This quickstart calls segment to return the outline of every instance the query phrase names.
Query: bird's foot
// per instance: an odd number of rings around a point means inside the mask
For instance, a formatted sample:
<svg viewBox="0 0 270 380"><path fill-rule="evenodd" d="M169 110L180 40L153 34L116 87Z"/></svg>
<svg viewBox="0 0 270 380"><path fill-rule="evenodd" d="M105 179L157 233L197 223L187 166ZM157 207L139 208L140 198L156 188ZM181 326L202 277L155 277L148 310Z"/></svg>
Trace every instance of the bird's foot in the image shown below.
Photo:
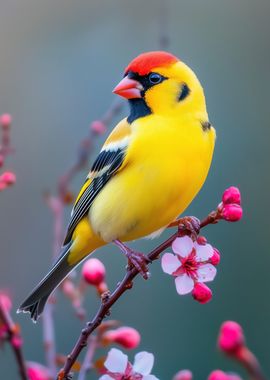
<svg viewBox="0 0 270 380"><path fill-rule="evenodd" d="M178 227L178 231L180 236L184 234L189 234L192 238L196 239L200 231L200 220L197 218L193 216L189 216L182 218L178 219L171 223L168 227Z"/></svg>
<svg viewBox="0 0 270 380"><path fill-rule="evenodd" d="M150 262L150 261L144 254L140 252L134 251L130 249L127 254L129 266L134 266L139 272L143 277L144 279L148 279L150 274L149 272L148 265Z"/></svg>
<svg viewBox="0 0 270 380"><path fill-rule="evenodd" d="M128 259L128 268L133 267L135 267L142 276L144 279L148 279L150 274L149 272L148 265L151 261L143 253L135 251L130 248L118 240L114 240L114 243L118 246Z"/></svg>

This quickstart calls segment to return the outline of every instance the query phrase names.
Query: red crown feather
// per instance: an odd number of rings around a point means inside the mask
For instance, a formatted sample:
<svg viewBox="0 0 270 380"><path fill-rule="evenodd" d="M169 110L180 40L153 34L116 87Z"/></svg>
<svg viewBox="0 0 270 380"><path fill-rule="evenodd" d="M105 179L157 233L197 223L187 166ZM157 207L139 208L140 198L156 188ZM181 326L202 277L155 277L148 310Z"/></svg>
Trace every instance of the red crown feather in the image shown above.
<svg viewBox="0 0 270 380"><path fill-rule="evenodd" d="M126 67L125 72L125 74L129 72L130 71L138 73L140 75L146 75L154 68L163 66L167 66L176 62L180 60L179 59L173 55L167 52L161 51L152 51L154 52L149 52L140 54L140 55L130 62L130 64Z"/></svg>

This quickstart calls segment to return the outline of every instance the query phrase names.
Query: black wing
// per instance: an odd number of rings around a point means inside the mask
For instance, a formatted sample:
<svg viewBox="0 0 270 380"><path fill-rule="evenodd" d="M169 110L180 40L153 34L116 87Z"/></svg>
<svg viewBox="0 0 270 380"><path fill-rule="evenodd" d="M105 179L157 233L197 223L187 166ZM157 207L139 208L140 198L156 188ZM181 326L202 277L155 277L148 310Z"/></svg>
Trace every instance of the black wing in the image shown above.
<svg viewBox="0 0 270 380"><path fill-rule="evenodd" d="M91 176L92 180L88 187L84 191L79 199L74 206L72 215L67 231L64 243L64 245L70 242L73 233L80 220L87 214L90 208L93 201L98 194L114 174L117 172L124 162L126 147L124 148L120 148L114 151L108 150L104 150L100 152L92 167L91 172Z"/></svg>

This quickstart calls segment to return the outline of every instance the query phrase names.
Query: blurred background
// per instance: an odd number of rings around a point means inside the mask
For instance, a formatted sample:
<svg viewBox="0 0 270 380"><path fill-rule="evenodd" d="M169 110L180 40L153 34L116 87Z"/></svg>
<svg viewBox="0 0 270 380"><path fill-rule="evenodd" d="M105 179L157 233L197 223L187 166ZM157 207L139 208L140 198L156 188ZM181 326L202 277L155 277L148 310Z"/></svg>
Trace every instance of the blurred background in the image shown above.
<svg viewBox="0 0 270 380"><path fill-rule="evenodd" d="M99 118L113 101L112 89L122 76L123 69L133 57L144 51L159 49L160 21L164 18L163 30L169 36L169 50L193 68L204 86L210 119L217 131L217 143L212 167L205 186L186 213L203 217L219 202L223 189L233 184L241 188L245 214L243 220L235 225L223 223L208 228L204 231L209 241L221 251L222 259L216 279L211 286L214 293L214 299L207 305L200 305L189 296L178 297L171 277L162 273L159 261L151 267L152 277L147 283L140 278L136 279L136 286L121 299L113 309L112 317L138 329L142 335L141 349L153 352L156 359L153 373L163 380L169 380L180 368L192 368L196 379L205 379L212 369L239 370L236 366L216 351L216 337L220 324L227 319L237 320L244 327L250 347L256 352L266 374L270 373L269 350L270 340L269 253L269 198L270 188L269 167L270 116L269 111L270 65L269 22L270 2L266 0L203 0L163 0L109 0L74 1L0 0L0 113L8 112L13 115L12 140L17 153L7 161L6 168L16 171L17 183L12 189L2 192L0 198L0 227L1 251L0 288L9 290L13 298L15 309L50 266L52 239L52 216L41 196L45 189L55 191L58 178L74 160L79 141L88 134L90 121ZM68 301L61 295L55 314L58 351L65 354L71 350L82 324L72 315L73 311ZM44 363L41 324L33 325L28 317L14 313L14 319L21 324L26 359ZM124 273L125 259L111 246L95 254L106 264L109 285L113 288ZM8 379L17 379L17 370L8 346L0 355L1 372ZM89 319L99 305L94 292L89 291L86 302ZM147 252L167 235L163 234L157 241L142 240L135 243L138 249ZM73 190L77 192L86 174L87 169L74 180ZM95 153L99 150L105 136L98 140Z"/></svg>

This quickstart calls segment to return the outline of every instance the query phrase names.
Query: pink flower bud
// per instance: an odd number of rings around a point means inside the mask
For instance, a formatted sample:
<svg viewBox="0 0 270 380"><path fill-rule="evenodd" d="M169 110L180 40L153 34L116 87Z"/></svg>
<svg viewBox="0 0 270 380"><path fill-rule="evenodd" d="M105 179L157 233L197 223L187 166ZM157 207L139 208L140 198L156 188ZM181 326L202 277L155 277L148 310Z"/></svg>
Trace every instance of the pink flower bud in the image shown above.
<svg viewBox="0 0 270 380"><path fill-rule="evenodd" d="M212 248L214 249L214 252L210 259L210 263L215 266L217 266L220 262L220 253L216 248Z"/></svg>
<svg viewBox="0 0 270 380"><path fill-rule="evenodd" d="M173 380L192 380L193 376L191 371L189 370L183 370L179 371L174 377Z"/></svg>
<svg viewBox="0 0 270 380"><path fill-rule="evenodd" d="M49 371L46 367L35 362L27 362L27 372L29 379L30 380L50 380L51 378Z"/></svg>
<svg viewBox="0 0 270 380"><path fill-rule="evenodd" d="M220 370L216 370L212 372L211 373L208 378L208 380L229 380L229 379L228 375L224 372Z"/></svg>
<svg viewBox="0 0 270 380"><path fill-rule="evenodd" d="M93 121L90 126L91 130L95 133L99 135L103 135L106 131L107 130L106 126L102 121L98 120L94 121Z"/></svg>
<svg viewBox="0 0 270 380"><path fill-rule="evenodd" d="M10 297L8 295L4 293L0 293L0 301L1 305L4 309L5 311L9 313L12 307L12 303Z"/></svg>
<svg viewBox="0 0 270 380"><path fill-rule="evenodd" d="M227 204L229 205L224 205L223 209L222 207L221 215L223 219L227 221L234 222L238 221L242 218L243 212L242 208L240 205L236 204Z"/></svg>
<svg viewBox="0 0 270 380"><path fill-rule="evenodd" d="M2 174L0 178L0 181L3 182L8 185L13 185L16 181L16 175L12 172L6 172Z"/></svg>
<svg viewBox="0 0 270 380"><path fill-rule="evenodd" d="M22 345L23 342L21 337L20 336L16 336L16 335L12 337L11 342L12 346L16 349L19 349Z"/></svg>
<svg viewBox="0 0 270 380"><path fill-rule="evenodd" d="M207 243L207 239L203 236L198 236L197 241L198 244L201 245L206 245Z"/></svg>
<svg viewBox="0 0 270 380"><path fill-rule="evenodd" d="M3 128L5 129L9 128L12 122L12 118L10 114L2 114L0 117L0 123L2 127Z"/></svg>
<svg viewBox="0 0 270 380"><path fill-rule="evenodd" d="M0 155L0 167L2 167L4 163L4 156L2 155Z"/></svg>
<svg viewBox="0 0 270 380"><path fill-rule="evenodd" d="M218 346L220 350L226 353L231 355L236 354L238 350L244 346L245 342L245 340L242 328L239 324L233 321L227 321L222 324L220 331L218 339Z"/></svg>
<svg viewBox="0 0 270 380"><path fill-rule="evenodd" d="M106 271L105 267L101 261L95 258L91 258L93 259L89 259L83 264L82 271L82 275L85 280L85 281L91 285L98 286L103 282L104 282Z"/></svg>
<svg viewBox="0 0 270 380"><path fill-rule="evenodd" d="M117 343L118 344L127 349L133 349L137 347L139 345L140 341L140 336L139 332L135 329L130 327L120 327L120 328L113 330L109 330L103 334L103 339L105 344Z"/></svg>
<svg viewBox="0 0 270 380"><path fill-rule="evenodd" d="M212 292L210 288L203 283L198 283L200 282L196 283L192 292L192 295L195 300L203 304L204 304L210 301L212 297Z"/></svg>
<svg viewBox="0 0 270 380"><path fill-rule="evenodd" d="M73 283L73 282L68 279L66 279L62 284L62 289L64 294L69 297L72 298L73 298L76 291L75 287Z"/></svg>
<svg viewBox="0 0 270 380"><path fill-rule="evenodd" d="M222 198L222 201L224 205L231 204L236 204L241 205L241 195L240 191L237 187L233 187L233 186L224 191Z"/></svg>

